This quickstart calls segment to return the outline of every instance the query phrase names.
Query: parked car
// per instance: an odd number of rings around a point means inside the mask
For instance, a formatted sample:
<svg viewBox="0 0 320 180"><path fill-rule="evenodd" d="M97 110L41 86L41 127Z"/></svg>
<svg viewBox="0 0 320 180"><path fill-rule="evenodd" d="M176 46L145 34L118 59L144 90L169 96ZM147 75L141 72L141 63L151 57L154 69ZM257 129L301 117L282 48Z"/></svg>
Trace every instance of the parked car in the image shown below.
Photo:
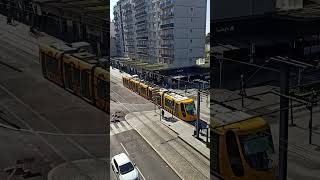
<svg viewBox="0 0 320 180"><path fill-rule="evenodd" d="M111 160L111 163L112 169L116 174L117 178L121 180L139 180L139 174L136 168L134 163L132 163L128 156L124 153L120 153L122 154L115 155Z"/></svg>

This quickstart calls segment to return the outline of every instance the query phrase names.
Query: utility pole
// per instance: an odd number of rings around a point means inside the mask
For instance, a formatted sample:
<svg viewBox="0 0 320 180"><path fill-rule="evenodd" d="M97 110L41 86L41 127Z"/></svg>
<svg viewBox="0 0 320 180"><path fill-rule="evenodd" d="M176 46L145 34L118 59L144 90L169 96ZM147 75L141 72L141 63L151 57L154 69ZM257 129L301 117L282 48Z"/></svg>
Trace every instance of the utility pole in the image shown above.
<svg viewBox="0 0 320 180"><path fill-rule="evenodd" d="M198 88L197 99L197 115L196 130L196 137L199 138L199 128L200 114L200 91Z"/></svg>
<svg viewBox="0 0 320 180"><path fill-rule="evenodd" d="M287 158L288 138L288 108L289 102L287 98L282 96L280 98L280 110L281 108L280 115L280 126L279 130L280 134L279 141L279 180L287 180ZM287 64L281 64L280 77L280 91L282 95L288 96L289 92L289 68Z"/></svg>
<svg viewBox="0 0 320 180"><path fill-rule="evenodd" d="M220 74L219 79L220 77L219 84L219 88L223 87L222 86L222 69L223 59L219 59L220 67L220 71L219 72Z"/></svg>
<svg viewBox="0 0 320 180"><path fill-rule="evenodd" d="M310 112L309 127L309 144L312 144L312 134L313 118L313 105L315 97L315 94L313 89L312 92L313 90L311 97L311 101L309 105L308 104L308 108Z"/></svg>
<svg viewBox="0 0 320 180"><path fill-rule="evenodd" d="M242 73L240 77L241 78L240 83L240 87L241 85L240 90L241 88L240 92L242 105L242 108L244 108L244 98L246 95L245 87L246 89L244 79L244 77Z"/></svg>

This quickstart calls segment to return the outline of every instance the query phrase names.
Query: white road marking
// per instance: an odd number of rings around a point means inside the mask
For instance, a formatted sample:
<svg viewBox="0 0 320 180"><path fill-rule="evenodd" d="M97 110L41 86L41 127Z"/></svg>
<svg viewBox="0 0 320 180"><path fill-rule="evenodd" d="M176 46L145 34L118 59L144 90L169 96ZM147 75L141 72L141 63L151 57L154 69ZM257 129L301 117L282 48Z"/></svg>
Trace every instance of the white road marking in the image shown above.
<svg viewBox="0 0 320 180"><path fill-rule="evenodd" d="M127 123L129 122L123 121L123 123L128 130L131 130L133 128Z"/></svg>
<svg viewBox="0 0 320 180"><path fill-rule="evenodd" d="M115 133L113 134L118 134L119 132L115 125L114 124L110 124L110 128L111 127L113 132Z"/></svg>
<svg viewBox="0 0 320 180"><path fill-rule="evenodd" d="M146 180L146 179L143 174L142 174L140 170L137 166L136 164L136 168L141 176L142 176L143 179ZM130 156L128 152L122 143L120 143L120 144L128 156Z"/></svg>
<svg viewBox="0 0 320 180"><path fill-rule="evenodd" d="M117 123L117 124L119 128L119 131L122 132L126 131L126 130L121 124L121 122Z"/></svg>
<svg viewBox="0 0 320 180"><path fill-rule="evenodd" d="M110 136L116 135L114 133L114 132L110 130Z"/></svg>

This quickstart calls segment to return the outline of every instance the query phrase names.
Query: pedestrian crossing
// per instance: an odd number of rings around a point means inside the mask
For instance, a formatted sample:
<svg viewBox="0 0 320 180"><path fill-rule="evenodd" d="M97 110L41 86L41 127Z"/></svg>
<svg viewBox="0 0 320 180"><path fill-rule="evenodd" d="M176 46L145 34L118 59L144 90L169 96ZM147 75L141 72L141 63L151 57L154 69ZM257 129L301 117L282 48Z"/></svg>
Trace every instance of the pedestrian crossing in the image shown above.
<svg viewBox="0 0 320 180"><path fill-rule="evenodd" d="M110 136L114 136L113 135L121 133L127 131L131 130L132 128L128 122L126 121L122 121L115 123L111 123L110 126Z"/></svg>

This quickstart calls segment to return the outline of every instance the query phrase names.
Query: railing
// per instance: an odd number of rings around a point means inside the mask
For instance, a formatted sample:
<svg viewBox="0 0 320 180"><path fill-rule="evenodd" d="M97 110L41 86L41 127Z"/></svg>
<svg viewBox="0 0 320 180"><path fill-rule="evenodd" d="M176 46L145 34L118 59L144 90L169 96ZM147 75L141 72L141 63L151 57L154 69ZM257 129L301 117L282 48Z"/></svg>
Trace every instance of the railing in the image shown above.
<svg viewBox="0 0 320 180"><path fill-rule="evenodd" d="M136 30L137 33L141 32L145 32L147 30L145 28L143 29Z"/></svg>
<svg viewBox="0 0 320 180"><path fill-rule="evenodd" d="M174 37L174 35L172 34L169 34L165 35L161 35L160 37L163 39L173 39Z"/></svg>
<svg viewBox="0 0 320 180"><path fill-rule="evenodd" d="M168 58L174 58L174 55L172 54L161 54L161 57Z"/></svg>
<svg viewBox="0 0 320 180"><path fill-rule="evenodd" d="M142 7L146 6L145 5L145 3L146 2L142 1L140 2L133 7L136 9L136 10L141 8Z"/></svg>
<svg viewBox="0 0 320 180"><path fill-rule="evenodd" d="M141 12L135 15L136 18L140 16L142 16L148 14L144 11L142 12Z"/></svg>
<svg viewBox="0 0 320 180"><path fill-rule="evenodd" d="M140 54L144 55L148 55L148 53L139 51L136 53L138 54L142 55Z"/></svg>
<svg viewBox="0 0 320 180"><path fill-rule="evenodd" d="M147 45L141 44L139 45L138 43L137 47L143 47L143 48L147 47Z"/></svg>
<svg viewBox="0 0 320 180"><path fill-rule="evenodd" d="M174 13L167 13L165 14L161 14L160 17L162 19L170 18L174 16Z"/></svg>
<svg viewBox="0 0 320 180"><path fill-rule="evenodd" d="M160 8L165 8L173 5L174 4L174 0L169 0L165 1L165 2L160 4Z"/></svg>
<svg viewBox="0 0 320 180"><path fill-rule="evenodd" d="M143 21L137 21L139 22L135 23L135 25L144 24L146 23L146 20L141 20Z"/></svg>
<svg viewBox="0 0 320 180"><path fill-rule="evenodd" d="M148 37L146 36L139 36L135 39L139 39L148 40Z"/></svg>
<svg viewBox="0 0 320 180"><path fill-rule="evenodd" d="M164 24L160 26L161 29L168 28L173 28L174 27L174 23L170 23L168 24Z"/></svg>
<svg viewBox="0 0 320 180"><path fill-rule="evenodd" d="M174 45L172 44L161 44L161 47L166 48L174 48Z"/></svg>

